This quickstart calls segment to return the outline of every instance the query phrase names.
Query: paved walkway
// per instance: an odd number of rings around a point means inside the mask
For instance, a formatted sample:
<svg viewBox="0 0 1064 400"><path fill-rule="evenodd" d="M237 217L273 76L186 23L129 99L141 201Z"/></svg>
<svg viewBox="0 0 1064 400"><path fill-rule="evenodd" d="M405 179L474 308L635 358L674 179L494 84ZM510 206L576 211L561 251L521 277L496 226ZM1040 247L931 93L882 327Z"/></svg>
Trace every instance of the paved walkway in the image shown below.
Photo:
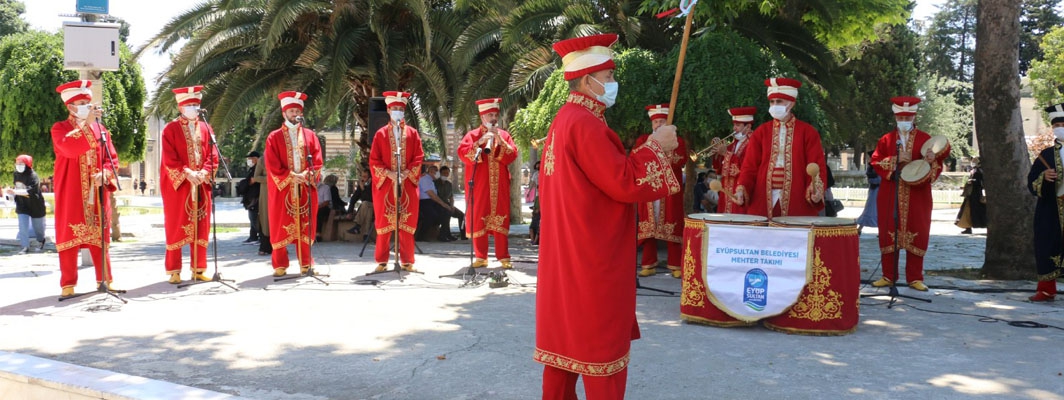
<svg viewBox="0 0 1064 400"><path fill-rule="evenodd" d="M493 290L484 284L461 287L462 280L437 277L464 269L470 242L422 243L416 265L426 273L398 281L393 274L365 277L374 265L371 259L357 256L362 244L321 243L313 249L328 286L307 279L274 283L268 258L255 255L256 247L241 244L246 231L218 233L218 270L241 290L233 291L214 283L179 289L164 282L162 230L150 226L161 221L161 215L123 217L123 229L136 235L112 246L117 287L129 289L127 305L100 295L60 304L56 253L13 255L15 248L0 246L0 349L253 398L280 399L538 399L541 367L533 362L536 249L519 237L512 240L517 270L508 274L513 285ZM881 297L862 300L858 332L844 337L791 336L758 328L722 329L681 323L678 313L678 298L653 296L648 291L638 298L638 316L644 338L633 343L628 399L777 398L800 399L844 398L887 399L906 397L945 399L1064 399L1064 363L1060 359L1064 329L1015 327L1002 322L984 322L969 313L1007 320L1031 320L1064 328L1064 303L1033 304L1022 301L1033 287L1031 282L970 281L930 276L931 293L902 292L932 299L931 305L904 299L889 309ZM986 231L964 236L952 224L954 209L936 211L927 269L980 268ZM875 232L866 232L861 241L862 277L869 278L878 267ZM236 202L222 202L218 222L239 222L247 216ZM679 281L663 274L642 280L645 286L679 291ZM78 291L92 290L92 268L82 268ZM0 239L13 238L10 220L0 220ZM860 209L849 207L842 216L857 214Z"/></svg>

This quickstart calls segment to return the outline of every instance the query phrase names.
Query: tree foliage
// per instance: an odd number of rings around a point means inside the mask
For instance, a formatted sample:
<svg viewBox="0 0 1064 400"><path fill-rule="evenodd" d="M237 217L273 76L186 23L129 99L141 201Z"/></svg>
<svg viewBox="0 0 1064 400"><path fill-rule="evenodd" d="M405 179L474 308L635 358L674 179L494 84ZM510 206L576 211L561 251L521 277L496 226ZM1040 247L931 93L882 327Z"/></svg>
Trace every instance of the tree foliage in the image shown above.
<svg viewBox="0 0 1064 400"><path fill-rule="evenodd" d="M935 75L954 80L966 82L972 82L974 63L976 16L977 0L948 0L933 17L925 36L924 51L924 68L928 75Z"/></svg>
<svg viewBox="0 0 1064 400"><path fill-rule="evenodd" d="M951 148L951 158L956 159L978 155L971 146L974 118L974 112L972 100L972 84L931 75L920 79L918 91L924 94L916 122L921 130L925 131L932 135L943 135L948 138Z"/></svg>
<svg viewBox="0 0 1064 400"><path fill-rule="evenodd" d="M0 86L5 88L0 94L0 165L10 165L18 154L31 154L34 158L35 170L44 177L51 174L55 160L50 133L52 123L66 118L67 112L62 101L54 89L61 84L78 78L78 72L63 70L63 40L61 35L35 31L5 36L0 42ZM123 45L120 57L120 71L104 72L102 79L104 84L103 105L108 111L103 121L113 135L113 140L121 161L126 162L139 160L143 157L146 127L142 113L145 92L139 66L130 61L130 51Z"/></svg>
<svg viewBox="0 0 1064 400"><path fill-rule="evenodd" d="M1020 21L1021 29L1020 38L1019 63L1020 73L1026 75L1033 61L1041 60L1043 53L1040 47L1043 36L1056 27L1064 25L1064 20L1057 11L1061 0L1023 0Z"/></svg>
<svg viewBox="0 0 1064 400"><path fill-rule="evenodd" d="M1040 46L1043 55L1043 59L1032 61L1029 74L1033 94L1038 103L1042 105L1056 104L1064 101L1064 27L1056 27L1043 36Z"/></svg>
<svg viewBox="0 0 1064 400"><path fill-rule="evenodd" d="M848 84L856 90L836 94L824 100L837 110L836 129L840 134L839 139L853 148L859 154L872 149L883 134L895 128L895 124L890 101L891 97L903 95L917 95L916 85L918 72L914 62L919 56L916 34L906 25L897 25L885 28L878 35L880 39L841 52L841 57L847 60L841 67L841 73L848 77Z"/></svg>
<svg viewBox="0 0 1064 400"><path fill-rule="evenodd" d="M27 30L28 24L21 18L21 14L25 13L25 6L20 0L0 0L0 37L23 32Z"/></svg>

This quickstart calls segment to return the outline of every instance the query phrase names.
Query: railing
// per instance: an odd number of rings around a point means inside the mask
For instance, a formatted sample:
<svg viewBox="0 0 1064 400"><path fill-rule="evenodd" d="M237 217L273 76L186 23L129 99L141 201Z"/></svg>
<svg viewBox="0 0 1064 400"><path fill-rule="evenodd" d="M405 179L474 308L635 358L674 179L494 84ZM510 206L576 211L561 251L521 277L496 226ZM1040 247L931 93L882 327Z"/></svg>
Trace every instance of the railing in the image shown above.
<svg viewBox="0 0 1064 400"><path fill-rule="evenodd" d="M835 199L847 201L865 202L867 198L868 188L856 188L850 187L842 188L836 187L831 189ZM959 204L963 202L962 190L932 190L932 194L933 202L937 204Z"/></svg>

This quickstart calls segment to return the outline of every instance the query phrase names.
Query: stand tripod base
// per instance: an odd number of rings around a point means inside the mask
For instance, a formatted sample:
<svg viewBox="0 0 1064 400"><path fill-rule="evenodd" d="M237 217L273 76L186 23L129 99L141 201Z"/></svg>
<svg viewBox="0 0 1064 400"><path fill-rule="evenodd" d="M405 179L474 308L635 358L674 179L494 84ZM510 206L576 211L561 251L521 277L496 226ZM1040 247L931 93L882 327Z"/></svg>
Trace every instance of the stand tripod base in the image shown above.
<svg viewBox="0 0 1064 400"><path fill-rule="evenodd" d="M177 288L182 288L195 285L215 282L219 283L236 291L240 290L234 286L225 282L235 282L235 280L227 279L223 279L220 273L216 271L213 275L210 281L199 281L195 280L188 282L182 283L177 285Z"/></svg>
<svg viewBox="0 0 1064 400"><path fill-rule="evenodd" d="M400 281L404 281L405 279L404 273L409 274L424 274L423 272L415 270L408 270L402 269L398 262L394 266L392 270L377 271L371 272L364 275L365 276L371 276L390 273L396 273Z"/></svg>
<svg viewBox="0 0 1064 400"><path fill-rule="evenodd" d="M288 275L280 277L275 278L274 282L305 278L312 278L328 286L329 283L320 278L323 277L328 277L331 275L320 274L320 275L315 272L313 267L308 267L306 272L303 272L298 275Z"/></svg>
<svg viewBox="0 0 1064 400"><path fill-rule="evenodd" d="M863 293L859 295L860 298L889 296L890 297L887 308L891 308L896 303L898 298L904 298L928 303L932 303L932 300L909 295L904 295L899 293L897 288L894 284L888 287L889 291L885 294L877 293L869 293L867 294Z"/></svg>
<svg viewBox="0 0 1064 400"><path fill-rule="evenodd" d="M100 282L96 291L81 293L77 293L70 296L63 297L59 297L58 301L63 302L61 301L69 300L85 296L99 294L106 294L120 300L123 304L128 303L129 302L117 294L123 294L127 292L126 290L113 290L109 288L105 282Z"/></svg>
<svg viewBox="0 0 1064 400"><path fill-rule="evenodd" d="M462 272L458 273L437 276L440 278L449 278L462 279L463 283L458 287L464 287L473 284L478 284L482 277L486 278L489 274L481 274L478 269L471 266L464 268Z"/></svg>

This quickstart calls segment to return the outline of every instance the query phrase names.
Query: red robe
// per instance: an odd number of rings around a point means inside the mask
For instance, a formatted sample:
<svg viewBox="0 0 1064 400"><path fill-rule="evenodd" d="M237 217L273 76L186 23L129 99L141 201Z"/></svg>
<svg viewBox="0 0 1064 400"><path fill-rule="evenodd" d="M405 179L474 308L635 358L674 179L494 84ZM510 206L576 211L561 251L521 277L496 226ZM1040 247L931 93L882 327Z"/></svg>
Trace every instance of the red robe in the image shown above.
<svg viewBox="0 0 1064 400"><path fill-rule="evenodd" d="M374 133L369 162L373 184L373 202L377 240L375 248L375 260L379 263L387 263L389 258L389 250L392 234L397 228L400 232L399 238L400 256L403 264L414 264L414 244L413 235L417 227L419 208L418 180L420 176L420 168L424 155L419 133L413 128L403 124L402 150L399 167L395 165L396 139L392 123L388 124ZM398 202L398 222L396 218L396 208L397 200L395 190L396 183L387 176L389 171L403 171L409 176L401 182L402 197Z"/></svg>
<svg viewBox="0 0 1064 400"><path fill-rule="evenodd" d="M111 276L104 277L102 269L101 234L101 209L108 221L111 217L110 196L105 195L101 207L98 190L92 177L101 170L114 172L117 168L118 156L111 141L107 141L107 149L111 156L99 151L101 130L107 130L100 124L93 124L88 130L78 125L72 115L67 120L56 122L50 130L55 154L54 181L56 248L59 253L62 287L74 287L77 281L77 250L83 247L89 248L95 265L97 283L104 280L111 281ZM112 179L106 182L103 189L110 193L118 189L112 174ZM109 242L110 227L106 224L103 231L103 242Z"/></svg>
<svg viewBox="0 0 1064 400"><path fill-rule="evenodd" d="M720 157L716 157L714 161L714 168L717 172L724 192L734 194L735 190L739 183L740 173L747 146L750 141L748 137L741 141L736 140L729 144L724 155ZM723 193L718 193L718 202L717 213L746 214L748 207L745 205L739 205L734 203L731 198Z"/></svg>
<svg viewBox="0 0 1064 400"><path fill-rule="evenodd" d="M190 129L189 120L183 117L179 117L165 126L162 133L162 155L160 169L160 192L163 203L167 247L166 248L165 268L168 273L181 270L181 247L193 244L191 271L203 272L207 265L206 254L208 243L212 197L210 180L196 187L196 197L192 193L192 185L187 181L186 168L193 171L205 170L208 178L213 177L218 165L217 155L210 143L210 131L206 122L199 120L195 134Z"/></svg>
<svg viewBox="0 0 1064 400"><path fill-rule="evenodd" d="M899 250L903 249L907 252L906 277L908 282L923 281L923 260L928 244L933 204L931 185L942 172L942 161L951 153L948 145L936 155L927 178L919 182L913 183L904 182L897 190L899 210L899 226L898 233L903 240L899 244ZM877 200L878 227L884 277L894 282L898 281L898 272L895 265L894 238L895 183L891 171L891 166L897 162L896 147L898 132L895 130L884 135L879 141L871 160L872 165L881 179ZM909 161L924 159L920 151L923 145L932 136L914 128L906 135L905 148L900 161L899 172Z"/></svg>
<svg viewBox="0 0 1064 400"><path fill-rule="evenodd" d="M630 341L639 337L635 311L635 278L630 265L636 254L633 203L650 201L680 191L680 184L671 172L667 154L653 141L634 149L627 156L617 135L605 124L603 104L583 94L571 93L550 127L542 158L540 181L540 203L542 214L537 293L535 360L550 367L590 376L607 376L626 371L629 358Z"/></svg>
<svg viewBox="0 0 1064 400"><path fill-rule="evenodd" d="M293 143L287 126L283 126L271 132L267 138L264 157L267 176L270 238L273 250L272 254L273 268L287 268L289 264L287 248L288 244L296 244L300 267L308 267L313 265L310 250L316 230L316 218L318 206L317 192L315 185L319 178L322 162L321 148L317 137L312 130L300 127L300 134L296 134L296 143ZM296 185L291 174L304 172L308 168L311 172L303 185ZM295 168L295 159L299 160L299 168ZM307 160L308 153L311 158L309 167Z"/></svg>
<svg viewBox="0 0 1064 400"><path fill-rule="evenodd" d="M497 260L506 260L510 258L506 241L510 225L510 199L511 177L508 167L518 156L517 148L509 132L499 129L496 138L495 147L490 154L482 154L479 160L475 160L478 147L476 143L483 136L484 127L467 132L457 149L457 153L464 165L467 176L472 176L476 179L472 190L466 185L467 196L472 193L472 210L466 213L466 225L473 239L476 258L487 259L487 234L494 234Z"/></svg>
<svg viewBox="0 0 1064 400"><path fill-rule="evenodd" d="M668 269L677 270L681 267L682 248L681 244L685 216L683 190L662 199L637 204L638 221L637 226L637 239L643 243L643 250L641 266L648 267L657 264L657 239L667 242L668 254L667 263ZM668 155L672 173L677 182L683 182L683 168L686 163L687 146L684 140L678 136L679 147ZM636 139L633 148L638 148L648 140L650 134L644 134ZM655 212L655 202L659 203Z"/></svg>
<svg viewBox="0 0 1064 400"><path fill-rule="evenodd" d="M739 187L743 188L748 214L772 217L774 208L772 191L774 186L773 179L777 156L782 153L785 160L777 175L781 192L779 200L779 216L816 216L824 206L823 198L818 202L812 203L807 195L807 189L812 185L822 193L825 189L826 176L825 157L818 132L810 125L792 116L786 124L787 128L785 148L780 149L779 135L780 123L777 119L760 125L751 135L745 153L739 179ZM814 179L807 174L806 169L808 163L816 163L819 167L819 175Z"/></svg>

